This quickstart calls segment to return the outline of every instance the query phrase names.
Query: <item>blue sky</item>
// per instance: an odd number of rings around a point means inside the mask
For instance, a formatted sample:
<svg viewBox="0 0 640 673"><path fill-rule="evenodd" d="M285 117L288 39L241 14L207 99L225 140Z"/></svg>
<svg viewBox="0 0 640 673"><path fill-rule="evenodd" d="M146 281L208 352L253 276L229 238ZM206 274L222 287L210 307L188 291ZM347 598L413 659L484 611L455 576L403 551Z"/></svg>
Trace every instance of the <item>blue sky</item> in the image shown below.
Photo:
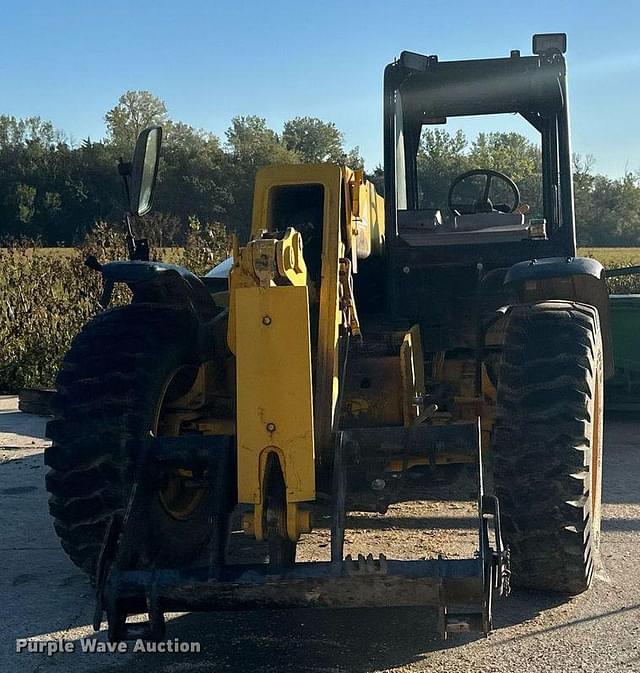
<svg viewBox="0 0 640 673"><path fill-rule="evenodd" d="M441 59L506 56L512 48L529 54L532 32L567 32L575 152L595 155L597 170L615 175L640 168L640 0L554 0L505 1L433 0L349 2L330 0L308 3L275 0L226 2L143 0L45 0L3 0L0 16L0 113L22 116L37 114L52 121L77 141L88 136L99 139L104 133L103 115L126 89L148 89L165 100L171 117L222 135L234 114L261 114L277 131L289 117L308 115L335 122L345 133L347 145L358 145L370 168L382 159L381 89L383 67L404 49L439 55ZM473 136L480 127L475 123L469 126Z"/></svg>

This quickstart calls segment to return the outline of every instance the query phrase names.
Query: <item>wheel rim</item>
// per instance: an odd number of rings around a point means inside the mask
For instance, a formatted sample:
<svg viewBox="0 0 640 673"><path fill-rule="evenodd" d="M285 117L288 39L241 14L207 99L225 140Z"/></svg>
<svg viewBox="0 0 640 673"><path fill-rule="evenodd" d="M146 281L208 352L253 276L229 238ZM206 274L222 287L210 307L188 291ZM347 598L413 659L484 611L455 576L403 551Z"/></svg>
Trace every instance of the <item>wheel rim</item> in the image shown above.
<svg viewBox="0 0 640 673"><path fill-rule="evenodd" d="M592 528L594 535L594 546L598 546L599 531L601 488L601 480L600 476L601 470L602 423L602 389L600 372L598 371L595 378L595 387L593 417L593 428L591 452L591 508Z"/></svg>
<svg viewBox="0 0 640 673"><path fill-rule="evenodd" d="M194 478L192 471L182 468L174 468L167 472L165 480L158 492L160 502L165 511L173 518L179 520L189 519L197 510L207 494L206 488L195 488L188 483ZM176 395L172 393L172 387L183 385L181 381L192 367L182 366L173 371L164 384L154 416L154 424L153 431L155 436L179 436L179 433L160 431L163 427L161 420L167 404Z"/></svg>

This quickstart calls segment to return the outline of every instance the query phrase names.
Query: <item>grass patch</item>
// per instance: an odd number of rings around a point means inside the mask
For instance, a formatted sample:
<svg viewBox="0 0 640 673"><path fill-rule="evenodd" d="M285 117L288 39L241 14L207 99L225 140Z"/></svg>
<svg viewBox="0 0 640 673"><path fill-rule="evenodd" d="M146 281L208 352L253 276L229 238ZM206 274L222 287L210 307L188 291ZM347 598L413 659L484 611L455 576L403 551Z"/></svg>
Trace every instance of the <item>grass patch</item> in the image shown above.
<svg viewBox="0 0 640 673"><path fill-rule="evenodd" d="M88 255L94 255L102 262L127 258L123 237L104 225L98 225L82 247L76 248L44 248L23 242L0 250L0 392L14 392L24 387L48 387L54 384L59 366L74 337L100 309L99 300L102 290L101 275L83 264ZM183 265L197 274L203 274L227 255L226 233L221 226L201 225L194 220L188 246L184 248L168 248L154 251L154 259ZM131 298L127 287L118 284L113 300L114 304L128 302Z"/></svg>
<svg viewBox="0 0 640 673"><path fill-rule="evenodd" d="M619 268L640 265L640 248L636 247L613 247L609 248L605 247L586 247L578 249L578 253L582 256L593 258L601 262L606 269ZM640 294L640 274L634 274L635 275L622 276L611 278L607 281L610 293L615 294Z"/></svg>
<svg viewBox="0 0 640 673"><path fill-rule="evenodd" d="M640 265L640 247L610 247L585 247L578 249L578 254L582 256L594 258L602 263L605 268L618 268L626 266Z"/></svg>

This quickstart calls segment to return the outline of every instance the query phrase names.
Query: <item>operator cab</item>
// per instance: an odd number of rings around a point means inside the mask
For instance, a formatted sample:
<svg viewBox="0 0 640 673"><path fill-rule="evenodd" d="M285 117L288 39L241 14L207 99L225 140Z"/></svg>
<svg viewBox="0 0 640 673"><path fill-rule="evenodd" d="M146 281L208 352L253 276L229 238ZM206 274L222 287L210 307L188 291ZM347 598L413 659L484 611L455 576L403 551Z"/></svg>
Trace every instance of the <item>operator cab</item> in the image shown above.
<svg viewBox="0 0 640 673"><path fill-rule="evenodd" d="M448 190L447 205L445 212L438 208L424 208L398 211L398 227L402 238L409 244L438 245L461 243L471 240L475 243L509 241L518 241L537 236L546 237L544 220L527 218L530 208L529 204L521 202L520 191L516 183L506 174L491 169L473 169L457 176L452 182Z"/></svg>
<svg viewBox="0 0 640 673"><path fill-rule="evenodd" d="M506 58L442 62L437 57L405 52L385 70L385 198L390 248L417 247L464 246L473 258L497 257L502 244L510 244L511 250L504 250L504 259L575 255L575 232L564 51L566 44L564 35L534 36L534 56L522 56L515 50ZM421 152L421 140L426 129L454 118L518 114L537 132L540 142L540 176L542 197L540 203L530 204L521 198L520 186L508 174L480 165L458 175L437 176L435 188L420 176L425 157Z"/></svg>

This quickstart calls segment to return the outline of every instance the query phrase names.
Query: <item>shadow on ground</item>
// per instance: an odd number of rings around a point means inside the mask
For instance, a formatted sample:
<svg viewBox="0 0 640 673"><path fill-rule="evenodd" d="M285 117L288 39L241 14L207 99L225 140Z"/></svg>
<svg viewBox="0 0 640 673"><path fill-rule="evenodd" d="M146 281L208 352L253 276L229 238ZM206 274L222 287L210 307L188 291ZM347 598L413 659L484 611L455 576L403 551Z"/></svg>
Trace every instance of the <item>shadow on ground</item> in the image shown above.
<svg viewBox="0 0 640 673"><path fill-rule="evenodd" d="M444 642L437 633L436 610L423 608L257 611L240 613L206 613L181 616L167 623L167 640L176 638L183 642L200 642L202 651L197 654L138 654L124 662L100 669L111 673L130 672L192 670L236 671L301 673L310 671L366 673L397 667L428 659L431 653L461 646L484 636L472 635L458 635ZM508 602L502 602L497 606L496 629L527 620L561 602L557 596L517 592Z"/></svg>
<svg viewBox="0 0 640 673"><path fill-rule="evenodd" d="M17 411L0 411L0 435L7 433L20 437L24 437L33 440L45 440L45 430L48 417L37 416L32 414L28 414L15 410ZM0 448L6 448L1 446L2 442L0 442Z"/></svg>

